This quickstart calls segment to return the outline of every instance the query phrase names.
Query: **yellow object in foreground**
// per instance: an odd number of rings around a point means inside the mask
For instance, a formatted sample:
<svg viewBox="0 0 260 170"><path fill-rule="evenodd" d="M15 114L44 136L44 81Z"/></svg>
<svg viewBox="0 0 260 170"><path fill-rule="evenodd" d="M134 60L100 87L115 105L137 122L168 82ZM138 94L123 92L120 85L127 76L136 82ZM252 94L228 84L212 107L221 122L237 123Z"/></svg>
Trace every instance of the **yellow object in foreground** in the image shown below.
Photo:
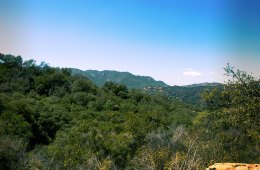
<svg viewBox="0 0 260 170"><path fill-rule="evenodd" d="M236 163L214 163L216 164L210 166L205 170L260 170L260 164L252 164Z"/></svg>

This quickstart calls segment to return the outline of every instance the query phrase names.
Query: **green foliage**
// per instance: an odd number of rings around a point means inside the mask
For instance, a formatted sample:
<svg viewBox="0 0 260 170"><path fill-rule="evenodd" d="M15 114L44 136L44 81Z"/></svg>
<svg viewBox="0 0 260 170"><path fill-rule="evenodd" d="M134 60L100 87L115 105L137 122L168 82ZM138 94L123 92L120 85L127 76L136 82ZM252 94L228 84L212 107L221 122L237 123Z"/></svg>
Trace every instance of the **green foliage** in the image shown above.
<svg viewBox="0 0 260 170"><path fill-rule="evenodd" d="M96 92L96 87L88 80L84 78L79 77L79 78L74 81L72 87L72 92L79 92L94 93Z"/></svg>
<svg viewBox="0 0 260 170"><path fill-rule="evenodd" d="M196 152L197 148L194 149L193 145L194 141L189 141L188 136L186 129L182 126L179 126L175 128L172 127L166 130L153 132L147 134L145 138L146 144L139 148L137 152L131 161L130 161L127 169L188 169L190 170L198 168L199 161L196 157Z"/></svg>
<svg viewBox="0 0 260 170"><path fill-rule="evenodd" d="M107 81L102 87L97 87L89 80L83 77L71 75L70 69L53 68L43 62L37 66L33 60L23 61L21 57L0 54L0 168L9 169L185 169L190 170L198 168L203 170L209 163L228 161L259 162L259 90L259 80L241 71L235 71L229 66L225 69L232 80L225 85L214 89L214 87L206 91L202 95L207 108L201 106L201 102L197 105L191 105L182 101L197 101L197 97L206 88L194 87L189 87L188 93L181 88L174 91L178 96L182 96L183 100L172 98L162 93L157 93L150 95L138 90L130 89L126 86Z"/></svg>
<svg viewBox="0 0 260 170"><path fill-rule="evenodd" d="M117 84L112 82L106 82L103 87L104 91L105 89L105 92L109 93L110 92L119 97L126 99L128 94L128 91L126 86Z"/></svg>
<svg viewBox="0 0 260 170"><path fill-rule="evenodd" d="M1 114L0 119L0 134L5 135L9 135L18 137L22 138L26 140L30 139L31 136L32 138L31 128L31 124L25 121L22 115L18 115L14 113L9 112L5 112Z"/></svg>
<svg viewBox="0 0 260 170"><path fill-rule="evenodd" d="M0 139L0 168L3 169L7 170L12 169L24 169L26 165L26 144L27 144L23 139L10 135L5 135L1 134Z"/></svg>
<svg viewBox="0 0 260 170"><path fill-rule="evenodd" d="M1 62L5 64L5 66L10 68L15 67L21 67L23 62L22 57L20 56L14 57L16 56L8 55L0 54L0 58Z"/></svg>
<svg viewBox="0 0 260 170"><path fill-rule="evenodd" d="M202 129L204 139L207 147L204 149L209 152L208 156L209 158L217 161L236 162L247 162L255 163L259 162L259 150L257 149L259 146L259 121L260 99L260 80L253 77L240 70L236 70L228 65L225 69L227 74L230 78L228 82L224 87L223 90L216 89L210 92L205 92L203 96L205 101L207 102L209 111L199 114L196 123L199 126L203 125L204 129ZM215 148L216 152L209 151L209 150Z"/></svg>
<svg viewBox="0 0 260 170"><path fill-rule="evenodd" d="M203 103L201 98L201 94L206 90L210 91L216 88L221 90L222 86L220 83L200 83L202 84L198 84L186 86L178 86L158 87L152 87L144 88L144 92L148 93L149 94L155 94L160 93L166 96L171 99L177 100L190 104L195 105L199 108L203 108L204 107L204 103Z"/></svg>
<svg viewBox="0 0 260 170"><path fill-rule="evenodd" d="M67 79L66 78L66 74L64 74L63 70L55 70L50 69L46 72L48 73L37 77L35 81L35 90L41 95L52 95L56 93L60 90L61 87L64 92L62 93L66 93L69 92L69 83Z"/></svg>

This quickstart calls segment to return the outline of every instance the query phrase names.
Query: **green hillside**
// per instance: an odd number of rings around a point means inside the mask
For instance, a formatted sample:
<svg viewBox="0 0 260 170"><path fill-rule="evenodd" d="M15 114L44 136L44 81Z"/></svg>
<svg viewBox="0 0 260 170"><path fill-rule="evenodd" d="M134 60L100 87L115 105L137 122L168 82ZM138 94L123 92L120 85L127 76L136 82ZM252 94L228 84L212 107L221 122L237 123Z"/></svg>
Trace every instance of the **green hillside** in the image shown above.
<svg viewBox="0 0 260 170"><path fill-rule="evenodd" d="M212 90L215 88L222 88L222 84L218 83L202 83L200 84L195 84L184 86L178 86L158 87L146 87L142 90L146 93L151 94L155 94L160 93L166 96L171 99L175 99L180 101L194 105L201 106L201 108L204 104L201 97L202 93L206 90Z"/></svg>
<svg viewBox="0 0 260 170"><path fill-rule="evenodd" d="M150 86L155 87L153 86L167 87L168 85L161 81L157 81L152 78L148 76L140 76L134 75L128 72L122 72L105 70L105 71L88 70L84 71L77 69L72 69L72 74L75 75L81 75L86 77L90 80L95 84L100 87L104 85L106 83L105 82L109 81L120 84L125 85L130 89L141 89L145 87Z"/></svg>

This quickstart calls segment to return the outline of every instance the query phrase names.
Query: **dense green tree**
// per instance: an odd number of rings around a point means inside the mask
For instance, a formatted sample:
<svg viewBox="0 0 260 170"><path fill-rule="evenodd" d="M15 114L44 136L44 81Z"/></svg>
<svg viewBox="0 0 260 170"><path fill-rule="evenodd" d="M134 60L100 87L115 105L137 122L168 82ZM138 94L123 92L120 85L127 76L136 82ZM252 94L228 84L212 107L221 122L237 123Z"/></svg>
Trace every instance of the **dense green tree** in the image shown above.
<svg viewBox="0 0 260 170"><path fill-rule="evenodd" d="M125 99L127 98L128 90L126 86L124 85L117 84L112 82L106 82L103 87L103 89L107 92L111 92L117 96L118 96Z"/></svg>
<svg viewBox="0 0 260 170"><path fill-rule="evenodd" d="M25 169L26 165L27 155L26 150L27 142L22 138L17 137L12 135L4 135L0 133L1 134L0 139L0 169L9 170L21 169Z"/></svg>
<svg viewBox="0 0 260 170"><path fill-rule="evenodd" d="M79 92L94 93L96 92L96 87L88 80L86 78L78 77L73 83L72 88L72 92Z"/></svg>
<svg viewBox="0 0 260 170"><path fill-rule="evenodd" d="M259 125L260 97L260 80L250 75L243 71L236 70L229 65L225 68L229 81L224 86L222 90L217 89L205 92L203 96L205 101L209 105L209 110L199 114L196 120L199 126L203 125L204 128L202 137L207 140L205 150L208 154L204 153L208 158L204 160L211 160L225 162L247 162L255 163L259 162L260 157L259 152L259 135L260 129Z"/></svg>

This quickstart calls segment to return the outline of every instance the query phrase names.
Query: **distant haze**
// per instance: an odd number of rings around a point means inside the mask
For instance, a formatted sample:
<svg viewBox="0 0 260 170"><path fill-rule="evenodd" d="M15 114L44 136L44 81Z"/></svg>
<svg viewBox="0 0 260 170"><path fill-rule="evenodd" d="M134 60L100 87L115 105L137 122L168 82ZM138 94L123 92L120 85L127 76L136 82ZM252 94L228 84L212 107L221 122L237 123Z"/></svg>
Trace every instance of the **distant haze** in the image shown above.
<svg viewBox="0 0 260 170"><path fill-rule="evenodd" d="M0 0L0 53L18 55L26 59L34 59L39 62L44 61L53 66L78 68L82 70L106 70L127 71L137 75L150 76L157 80L161 80L170 85L184 85L205 82L221 82L225 81L223 68L229 63L258 77L260 73L260 1L254 0L247 1L243 0L200 0L196 1L192 0L117 0L106 1L102 0L46 0L42 1L30 0Z"/></svg>

